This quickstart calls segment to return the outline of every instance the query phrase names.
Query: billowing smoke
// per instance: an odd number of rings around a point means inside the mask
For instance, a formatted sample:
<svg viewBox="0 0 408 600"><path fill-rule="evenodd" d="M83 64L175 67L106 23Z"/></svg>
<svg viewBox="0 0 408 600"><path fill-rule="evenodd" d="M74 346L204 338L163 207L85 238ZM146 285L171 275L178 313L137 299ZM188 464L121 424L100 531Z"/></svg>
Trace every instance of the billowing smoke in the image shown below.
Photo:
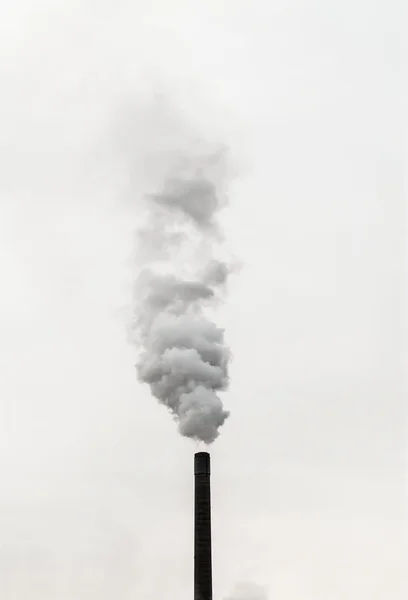
<svg viewBox="0 0 408 600"><path fill-rule="evenodd" d="M230 354L224 339L224 331L214 323L213 312L222 297L230 270L230 265L223 255L223 238L218 219L219 213L226 203L226 163L224 150L210 151L196 144L194 149L171 158L156 188L144 195L146 218L138 233L138 259L143 263L135 285L134 322L133 339L137 342L140 352L137 368L140 381L148 384L153 395L170 410L178 423L179 430L182 435L208 444L214 441L229 414L218 394L228 388L228 365Z"/></svg>

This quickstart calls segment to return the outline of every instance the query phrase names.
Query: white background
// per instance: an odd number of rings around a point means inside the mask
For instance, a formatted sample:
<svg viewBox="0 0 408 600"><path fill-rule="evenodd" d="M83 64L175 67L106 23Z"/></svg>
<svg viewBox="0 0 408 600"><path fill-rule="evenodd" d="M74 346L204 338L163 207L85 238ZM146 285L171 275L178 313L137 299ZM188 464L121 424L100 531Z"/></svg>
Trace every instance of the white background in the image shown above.
<svg viewBox="0 0 408 600"><path fill-rule="evenodd" d="M258 0L154 1L23 0L1 3L0 18L0 595L3 600L192 598L192 456L195 445L179 437L170 417L136 381L134 350L126 343L125 309L130 301L132 234L137 224L136 198L142 191L131 171L141 169L144 149L167 143L160 129L147 120L150 93L158 91L208 138L230 145L238 175L230 190L230 206L223 219L230 246L243 265L220 316L233 352L232 385L224 400L233 413L213 450L214 598L229 597L237 582L247 581L266 586L269 600L403 600L402 524L403 514L403 194L402 1Z"/></svg>

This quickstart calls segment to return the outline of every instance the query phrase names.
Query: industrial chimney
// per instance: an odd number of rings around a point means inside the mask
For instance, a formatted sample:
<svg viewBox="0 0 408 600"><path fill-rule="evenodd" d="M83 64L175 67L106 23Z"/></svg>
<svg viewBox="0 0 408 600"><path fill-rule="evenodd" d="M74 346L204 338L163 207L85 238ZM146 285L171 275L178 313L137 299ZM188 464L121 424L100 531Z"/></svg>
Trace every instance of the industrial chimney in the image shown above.
<svg viewBox="0 0 408 600"><path fill-rule="evenodd" d="M195 453L194 462L195 488L194 523L194 600L212 600L212 561L211 538L211 503L210 480L210 455L206 452Z"/></svg>

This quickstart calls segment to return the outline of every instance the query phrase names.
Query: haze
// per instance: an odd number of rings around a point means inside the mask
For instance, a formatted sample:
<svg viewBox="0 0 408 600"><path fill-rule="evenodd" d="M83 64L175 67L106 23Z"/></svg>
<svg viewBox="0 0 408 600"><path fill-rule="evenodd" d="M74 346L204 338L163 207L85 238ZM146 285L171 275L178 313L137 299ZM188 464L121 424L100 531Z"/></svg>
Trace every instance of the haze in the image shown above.
<svg viewBox="0 0 408 600"><path fill-rule="evenodd" d="M223 223L230 249L242 264L219 316L233 354L230 391L222 398L231 414L213 448L214 597L247 600L397 600L405 598L402 541L404 477L403 276L404 272L402 42L403 2L301 0L174 2L26 0L2 3L0 10L0 288L0 595L3 600L190 599L192 595L192 471L194 444L180 436L170 416L137 381L134 350L125 337L133 273L133 235L139 216L131 200L142 191L152 149L175 143L166 116L150 119L148 108L154 97L173 107L207 139L227 145L234 156L236 173Z"/></svg>

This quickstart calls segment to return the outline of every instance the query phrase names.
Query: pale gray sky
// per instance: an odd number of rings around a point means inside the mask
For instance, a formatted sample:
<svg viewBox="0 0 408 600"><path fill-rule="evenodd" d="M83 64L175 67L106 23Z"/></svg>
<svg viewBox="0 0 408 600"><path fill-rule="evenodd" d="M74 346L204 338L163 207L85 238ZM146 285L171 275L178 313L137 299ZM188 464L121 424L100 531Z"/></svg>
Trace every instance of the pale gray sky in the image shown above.
<svg viewBox="0 0 408 600"><path fill-rule="evenodd" d="M146 119L150 90L160 90L206 137L229 144L239 175L230 190L231 205L223 218L231 249L244 263L220 316L233 351L232 386L224 401L233 413L213 449L214 597L227 598L242 580L266 587L269 600L403 600L402 520L403 516L403 235L402 38L403 0L389 2L309 0L233 1L154 0L150 3L76 0L23 0L3 3L0 9L0 334L0 597L5 600L59 600L192 598L192 444L178 436L171 418L136 380L134 351L126 343L123 309L130 300L132 236L138 217L133 199L141 192L137 177L129 180L129 164L140 170L144 153L167 142L160 129ZM255 600L264 598L253 586Z"/></svg>

